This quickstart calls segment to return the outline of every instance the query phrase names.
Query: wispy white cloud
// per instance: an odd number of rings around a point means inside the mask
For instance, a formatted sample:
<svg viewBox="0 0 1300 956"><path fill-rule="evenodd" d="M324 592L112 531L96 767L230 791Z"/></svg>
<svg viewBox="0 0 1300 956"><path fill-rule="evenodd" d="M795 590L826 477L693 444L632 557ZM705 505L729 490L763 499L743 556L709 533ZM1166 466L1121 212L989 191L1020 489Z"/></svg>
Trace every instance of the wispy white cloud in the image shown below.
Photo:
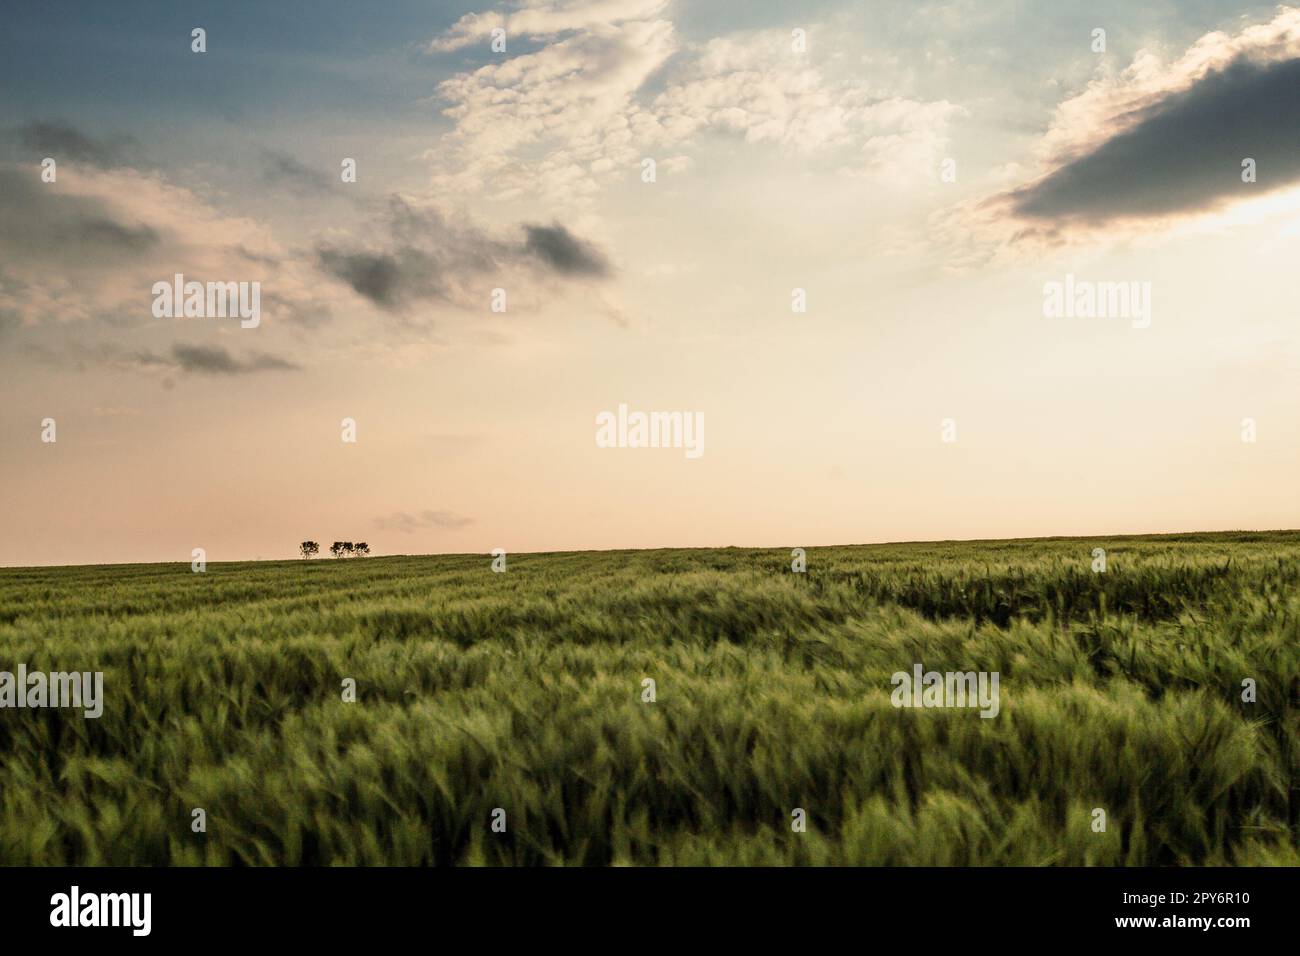
<svg viewBox="0 0 1300 956"><path fill-rule="evenodd" d="M490 12L469 14L461 18L444 34L430 41L427 48L431 52L446 52L458 50L487 39L494 28L504 28L508 36L535 38L603 25L609 25L634 20L646 20L662 12L668 5L668 0L526 0L520 8L504 14Z"/></svg>
<svg viewBox="0 0 1300 956"><path fill-rule="evenodd" d="M428 156L434 167L434 189L445 196L481 190L501 201L532 195L551 202L591 200L611 179L628 175L649 151L670 152L664 159L668 172L685 170L699 134L737 135L750 144L769 144L802 156L845 150L844 166L855 172L874 173L933 164L946 140L948 124L961 109L948 101L922 101L827 73L828 52L818 56L794 50L789 32L776 30L738 32L682 49L668 20L634 18L659 12L661 3L569 4L562 13L548 8L547 28L566 34L537 50L464 72L442 83L437 91L456 127ZM449 35L458 37L483 29L486 19L465 20ZM648 80L666 70L666 87L653 93Z"/></svg>
<svg viewBox="0 0 1300 956"><path fill-rule="evenodd" d="M657 20L601 25L550 44L537 51L513 57L454 77L439 85L439 96L449 105L444 112L457 124L446 140L426 155L435 165L435 187L449 196L484 190L496 199L509 199L539 191L554 201L592 195L601 176L638 159L638 141L653 131L654 121L637 102L636 93L677 49L671 23Z"/></svg>

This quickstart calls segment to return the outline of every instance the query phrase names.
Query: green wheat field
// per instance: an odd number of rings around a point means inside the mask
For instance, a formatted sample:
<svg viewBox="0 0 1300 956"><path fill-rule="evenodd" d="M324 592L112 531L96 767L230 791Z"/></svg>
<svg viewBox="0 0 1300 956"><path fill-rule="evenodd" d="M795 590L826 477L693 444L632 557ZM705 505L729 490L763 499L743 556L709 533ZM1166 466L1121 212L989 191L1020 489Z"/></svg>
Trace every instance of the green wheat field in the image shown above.
<svg viewBox="0 0 1300 956"><path fill-rule="evenodd" d="M0 569L0 669L104 671L104 713L97 721L72 710L0 709L0 862L10 865L1300 865L1300 531L808 548L806 573L792 573L790 548L511 554L503 574L483 555L210 564L205 574L179 564ZM895 709L889 677L918 663L930 670L1000 672L1001 712L990 720L969 709ZM1106 573L1091 570L1094 547L1106 549ZM506 811L506 833L489 826L496 807ZM191 829L195 807L206 811L206 833ZM794 809L806 811L807 832L793 832ZM356 680L357 701L344 702L344 679ZM655 680L656 700L643 702L643 679ZM1243 702L1243 680L1255 680L1256 700ZM1105 832L1094 831L1095 809L1105 810Z"/></svg>

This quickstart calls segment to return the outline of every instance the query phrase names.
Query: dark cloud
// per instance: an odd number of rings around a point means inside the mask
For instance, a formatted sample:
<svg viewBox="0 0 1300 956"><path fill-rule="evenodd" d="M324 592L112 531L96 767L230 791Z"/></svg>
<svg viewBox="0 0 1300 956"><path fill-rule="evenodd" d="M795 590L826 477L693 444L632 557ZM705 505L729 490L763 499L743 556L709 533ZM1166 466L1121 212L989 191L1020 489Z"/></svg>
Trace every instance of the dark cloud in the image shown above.
<svg viewBox="0 0 1300 956"><path fill-rule="evenodd" d="M0 293L12 299L17 299L27 293L28 284L9 274L0 267ZM0 307L0 336L21 328L23 324L22 317L18 309L11 306Z"/></svg>
<svg viewBox="0 0 1300 956"><path fill-rule="evenodd" d="M409 299L428 289L436 289L436 283L430 281L437 276L436 266L425 257L415 254L414 250L404 250L400 253L405 264L399 262L398 256L386 253L346 252L322 246L318 251L318 262L322 269L347 283L355 292L384 309L395 309Z"/></svg>
<svg viewBox="0 0 1300 956"><path fill-rule="evenodd" d="M425 510L415 514L399 511L387 516L374 519L374 525L377 529L409 533L413 533L419 530L434 528L452 530L466 527L475 523L473 518L462 516L446 510Z"/></svg>
<svg viewBox="0 0 1300 956"><path fill-rule="evenodd" d="M121 139L110 142L90 138L63 121L35 121L18 128L16 138L23 148L39 159L51 157L60 162L69 160L103 168L113 167L122 163L124 146L131 141Z"/></svg>
<svg viewBox="0 0 1300 956"><path fill-rule="evenodd" d="M252 352L247 359L239 359L231 355L225 348L218 346L199 346L178 344L173 346L170 358L151 352L139 352L130 357L136 366L171 368L198 374L227 375L247 374L262 371L285 371L300 370L300 366L279 357L263 353Z"/></svg>
<svg viewBox="0 0 1300 956"><path fill-rule="evenodd" d="M426 300L456 301L466 282L495 270L510 253L509 246L496 241L472 225L452 222L435 210L413 206L396 196L388 202L382 229L388 235L383 248L341 248L324 244L316 249L319 268L347 283L355 292L390 313L402 311L415 301Z"/></svg>
<svg viewBox="0 0 1300 956"><path fill-rule="evenodd" d="M1242 56L1220 71L1210 72L1185 91L1175 93L1129 117L1136 123L1101 143L1096 149L1069 162L1037 182L1004 196L1016 216L1037 220L1071 220L1093 224L1126 218L1149 218L1203 210L1300 180L1300 59L1258 63ZM1247 185L1241 181L1242 160L1249 157L1257 160L1258 182Z"/></svg>
<svg viewBox="0 0 1300 956"><path fill-rule="evenodd" d="M159 238L158 233L152 227L142 224L132 226L101 217L87 217L75 224L75 241L84 244L112 246L134 252L146 250L156 244Z"/></svg>
<svg viewBox="0 0 1300 956"><path fill-rule="evenodd" d="M323 171L310 167L289 154L275 150L263 148L262 153L262 164L263 178L269 183L285 187L297 192L316 192L325 188L328 184L328 179Z"/></svg>
<svg viewBox="0 0 1300 956"><path fill-rule="evenodd" d="M147 224L124 221L115 217L105 204L92 197L62 193L55 184L44 184L36 172L0 166L0 253L7 262L33 260L49 263L59 261L76 268L110 267L140 254L159 244L159 233Z"/></svg>
<svg viewBox="0 0 1300 956"><path fill-rule="evenodd" d="M377 248L323 244L317 247L318 268L348 284L354 291L385 311L400 312L419 300L440 300L461 304L466 301L466 288L477 279L517 267L564 279L602 278L610 274L607 257L592 244L575 236L559 223L548 226L526 225L522 242L497 239L471 223L449 219L435 210L416 207L395 196L389 203L384 222L385 242Z"/></svg>
<svg viewBox="0 0 1300 956"><path fill-rule="evenodd" d="M556 223L548 227L531 225L525 226L526 239L523 251L535 257L555 272L565 275L603 277L609 275L609 265L604 255L590 243L575 237L562 225Z"/></svg>

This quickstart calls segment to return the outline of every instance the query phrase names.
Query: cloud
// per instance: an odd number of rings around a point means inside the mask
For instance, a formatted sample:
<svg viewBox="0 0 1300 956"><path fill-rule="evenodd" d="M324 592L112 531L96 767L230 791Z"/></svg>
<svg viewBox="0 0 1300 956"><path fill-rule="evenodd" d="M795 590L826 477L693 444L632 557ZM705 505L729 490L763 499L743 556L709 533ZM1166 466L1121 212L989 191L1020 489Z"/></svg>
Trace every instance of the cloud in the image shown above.
<svg viewBox="0 0 1300 956"><path fill-rule="evenodd" d="M109 247L130 252L137 252L145 250L157 244L159 237L155 230L147 225L130 225L114 221L109 218L93 218L84 218L76 224L72 232L65 237L71 246L80 247L88 245L102 247Z"/></svg>
<svg viewBox="0 0 1300 956"><path fill-rule="evenodd" d="M919 101L890 91L870 88L854 79L829 77L820 66L824 59L792 52L790 35L784 30L763 30L716 38L701 46L653 103L652 110L666 140L678 144L705 130L741 135L749 143L771 143L804 156L840 149L853 149L859 154L858 170L876 173L894 168L909 172L932 166L946 140L948 123L962 108L946 101Z"/></svg>
<svg viewBox="0 0 1300 956"><path fill-rule="evenodd" d="M325 271L344 281L358 294L384 309L394 309L404 304L409 298L422 296L436 291L435 270L429 258L412 250L405 250L400 254L357 252L346 252L325 246L318 250L320 267Z"/></svg>
<svg viewBox="0 0 1300 956"><path fill-rule="evenodd" d="M237 359L221 346L209 346L176 344L172 346L170 358L160 356L150 352L138 352L130 358L136 365L165 367L185 372L215 375L238 375L266 371L299 371L301 366L273 355L253 351L246 359Z"/></svg>
<svg viewBox="0 0 1300 956"><path fill-rule="evenodd" d="M308 166L289 154L264 147L261 152L263 179L271 184L288 188L299 193L315 192L324 188L329 182L328 177L320 170Z"/></svg>
<svg viewBox="0 0 1300 956"><path fill-rule="evenodd" d="M60 121L33 121L16 129L16 138L24 149L41 158L52 157L58 163L68 160L85 163L96 167L107 168L119 165L122 161L123 148L130 140L107 141L97 140L87 136L67 123Z"/></svg>
<svg viewBox="0 0 1300 956"><path fill-rule="evenodd" d="M242 374L260 371L299 370L301 366L272 355L254 352L245 360L234 359L225 348L217 346L187 346L173 345L172 356L183 371L213 374Z"/></svg>
<svg viewBox="0 0 1300 956"><path fill-rule="evenodd" d="M594 197L601 179L608 179L618 168L631 169L641 156L639 143L658 135L655 121L635 95L677 49L671 22L659 20L634 20L625 22L604 22L526 54L512 56L451 78L438 85L438 96L448 105L443 112L457 125L427 157L433 163L433 189L448 196L485 191L498 201L539 194L543 200L567 205Z"/></svg>
<svg viewBox="0 0 1300 956"><path fill-rule="evenodd" d="M38 267L56 265L60 268L114 268L159 244L158 229L124 212L103 197L59 189L58 183L43 183L38 174L15 167L0 167L0 253L7 266L15 269L20 263Z"/></svg>
<svg viewBox="0 0 1300 956"><path fill-rule="evenodd" d="M524 37L535 38L602 25L649 18L661 12L668 4L668 0L526 0L522 8L508 14L473 13L463 16L442 36L430 41L427 48L430 52L445 52L458 50L487 39L494 28L504 27L508 37Z"/></svg>
<svg viewBox="0 0 1300 956"><path fill-rule="evenodd" d="M344 282L358 295L386 313L404 313L419 302L436 300L464 307L486 301L479 279L509 273L521 283L530 273L553 279L601 279L611 274L607 256L590 242L576 237L558 222L550 226L524 225L522 239L498 238L467 219L450 217L435 207L417 205L401 196L391 197L378 227L370 232L383 237L376 243L330 241L317 246L317 264L322 271Z"/></svg>
<svg viewBox="0 0 1300 956"><path fill-rule="evenodd" d="M607 258L590 243L575 237L562 225L555 223L550 227L528 225L524 226L526 235L524 253L532 255L558 274L603 277L609 275L610 267Z"/></svg>
<svg viewBox="0 0 1300 956"><path fill-rule="evenodd" d="M1084 92L1061 103L1037 149L1038 169L1034 177L960 211L973 228L1006 243L1059 242L1101 231L1156 229L1173 218L1200 214L1300 180L1300 10L1284 9L1270 22L1246 28L1233 37L1221 32L1207 34L1171 64L1144 50L1118 76L1100 75ZM1242 183L1242 160L1256 160L1258 182Z"/></svg>
<svg viewBox="0 0 1300 956"><path fill-rule="evenodd" d="M793 52L788 31L768 30L734 34L680 50L670 21L649 19L663 4L573 4L572 23L578 6L591 15L608 7L619 13L534 51L506 58L444 81L437 90L455 127L436 151L425 154L434 165L433 188L448 196L483 190L499 201L534 195L555 204L592 201L603 185L638 168L641 157L683 148L702 131L738 135L751 143L769 143L805 156L838 148L858 151L849 168L877 171L932 165L945 141L948 121L961 110L947 101L926 102L867 86L854 77L831 78L822 67L829 59ZM664 158L665 171L685 169L690 157L670 154ZM651 80L663 73L667 86L655 95L650 94Z"/></svg>
<svg viewBox="0 0 1300 956"><path fill-rule="evenodd" d="M314 295L281 295L274 292L263 294L264 308L279 321L302 328L317 329L334 319L334 311L329 302Z"/></svg>
<svg viewBox="0 0 1300 956"><path fill-rule="evenodd" d="M1095 149L1054 169L1040 180L1009 193L1007 198L1013 215L1032 220L1075 219L1093 225L1116 219L1157 217L1207 210L1228 200L1248 198L1254 193L1300 181L1300 58L1278 63L1256 63L1243 56L1222 69L1210 71L1188 88L1142 109L1129 128L1102 141ZM1242 162L1247 156L1257 161L1259 182L1248 185L1241 181Z"/></svg>
<svg viewBox="0 0 1300 956"><path fill-rule="evenodd" d="M226 212L195 191L172 183L161 171L85 165L60 170L56 182L44 183L35 165L0 164L0 334L41 339L55 357L69 353L67 340L52 327L80 322L78 362L103 362L120 369L162 366L193 373L232 375L296 367L264 354L249 357L204 350L124 357L108 339L134 327L160 327L151 310L153 285L181 273L191 280L260 282L264 310L258 335L276 337L276 325L299 332L318 329L346 307L367 304L378 312L354 316L355 321L384 321L385 315L418 316L417 307L440 302L463 308L486 306L493 287L509 285L511 309L534 307L561 286L603 280L612 273L606 252L561 224L528 224L498 231L432 205L394 197L370 220L361 219L355 231L336 225L300 247L284 247L267 222ZM315 174L288 155L265 151L266 174L291 183L309 183ZM338 279L358 300L329 301L333 292L321 289L321 273ZM60 137L76 142L76 130L58 126ZM420 332L422 323L411 322L407 333ZM400 333L389 321L380 332Z"/></svg>
<svg viewBox="0 0 1300 956"><path fill-rule="evenodd" d="M398 510L387 516L374 518L375 529L394 531L408 534L428 529L454 530L470 526L476 519L459 515L448 510L425 510L415 514Z"/></svg>
<svg viewBox="0 0 1300 956"><path fill-rule="evenodd" d="M92 322L98 325L157 324L151 312L152 285L177 273L202 281L260 281L265 300L280 307L263 318L273 325L280 314L309 318L329 314L314 294L319 281L311 255L292 255L279 243L266 223L220 210L196 191L171 183L163 173L125 165L103 166L90 163L59 166L56 182L44 182L36 165L0 163L0 312L28 328L66 322ZM63 124L37 123L28 126L47 141L56 136L84 153L90 140Z"/></svg>

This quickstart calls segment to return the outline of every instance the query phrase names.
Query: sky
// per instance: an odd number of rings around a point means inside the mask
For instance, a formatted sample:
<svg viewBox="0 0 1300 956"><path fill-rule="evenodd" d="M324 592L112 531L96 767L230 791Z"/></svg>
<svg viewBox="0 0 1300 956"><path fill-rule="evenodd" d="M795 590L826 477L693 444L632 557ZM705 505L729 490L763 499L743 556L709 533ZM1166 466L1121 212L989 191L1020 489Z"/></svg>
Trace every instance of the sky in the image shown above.
<svg viewBox="0 0 1300 956"><path fill-rule="evenodd" d="M0 14L0 566L100 563L289 558L304 539L367 541L373 554L724 546L796 547L885 541L1300 527L1300 344L1295 290L1300 250L1300 8L1229 2L697 2L693 0L517 0L513 2L84 3L7 0ZM626 416L679 414L701 441L638 441L636 428L601 436L622 405ZM208 284L239 283L257 314L225 315L205 297ZM201 290L191 315L160 300L177 274Z"/></svg>

